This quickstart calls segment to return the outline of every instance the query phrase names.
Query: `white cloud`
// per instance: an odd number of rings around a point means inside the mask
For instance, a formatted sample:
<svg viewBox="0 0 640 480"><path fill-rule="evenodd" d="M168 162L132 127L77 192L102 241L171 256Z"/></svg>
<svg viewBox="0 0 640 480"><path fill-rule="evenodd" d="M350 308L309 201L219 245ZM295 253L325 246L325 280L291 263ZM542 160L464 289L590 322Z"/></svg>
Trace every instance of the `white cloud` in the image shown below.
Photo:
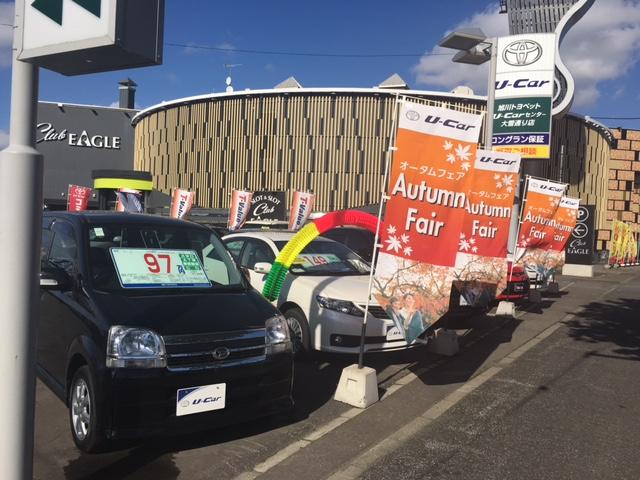
<svg viewBox="0 0 640 480"><path fill-rule="evenodd" d="M624 77L640 58L640 0L599 0L569 32L562 43L561 56L576 82L575 106L580 107L588 106L596 102L601 95L599 83ZM486 93L488 65L478 66L453 64L450 56L424 56L414 68L417 84L449 89L459 85L468 85L478 93ZM464 27L479 27L489 36L508 35L508 18L506 14L498 14L498 5L492 4L480 12L452 27L451 31ZM435 47L430 53L442 53L448 50Z"/></svg>
<svg viewBox="0 0 640 480"><path fill-rule="evenodd" d="M574 105L578 107L586 107L596 102L602 93L599 88L599 83L624 77L640 58L638 51L640 47L640 3L636 0L599 0L567 35L561 47L561 56L576 82L576 91Z"/></svg>
<svg viewBox="0 0 640 480"><path fill-rule="evenodd" d="M4 149L9 143L9 133L3 130L0 130L0 150Z"/></svg>
<svg viewBox="0 0 640 480"><path fill-rule="evenodd" d="M451 89L460 85L470 86L478 95L486 93L488 73L488 63L480 66L452 63L452 56L457 52L454 50L441 48L436 46L429 53L438 55L425 55L413 69L416 74L416 80L418 84L427 85L440 88ZM508 23L506 15L498 13L499 9L498 5L492 3L483 10L462 21L447 31L442 33L442 37L455 30L462 28L480 28L488 37L508 35Z"/></svg>
<svg viewBox="0 0 640 480"><path fill-rule="evenodd" d="M114 101L108 105L111 108L118 108L119 106L119 101Z"/></svg>
<svg viewBox="0 0 640 480"><path fill-rule="evenodd" d="M0 68L9 66L11 65L12 53L13 29L5 25L13 25L14 21L14 2L8 3L0 3L0 24L6 24L4 25L0 25Z"/></svg>

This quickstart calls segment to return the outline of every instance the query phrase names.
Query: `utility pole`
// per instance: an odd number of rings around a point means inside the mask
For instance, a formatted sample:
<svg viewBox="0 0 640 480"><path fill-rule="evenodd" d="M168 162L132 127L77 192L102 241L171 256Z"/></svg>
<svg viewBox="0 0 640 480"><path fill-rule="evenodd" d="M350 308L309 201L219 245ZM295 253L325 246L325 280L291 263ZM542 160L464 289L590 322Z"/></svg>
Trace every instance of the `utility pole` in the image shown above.
<svg viewBox="0 0 640 480"><path fill-rule="evenodd" d="M3 332L0 336L0 374L4 385L0 389L0 466L2 480L25 480L33 478L33 462L35 391L36 327L39 301L39 260L41 244L43 161L42 156L35 148L35 127L37 119L38 67L16 59L22 47L22 21L26 1L16 1L13 46L10 131L10 142L8 147L0 153L1 190L5 199L1 204L0 254L2 258L2 269L0 273L0 317L3 323Z"/></svg>

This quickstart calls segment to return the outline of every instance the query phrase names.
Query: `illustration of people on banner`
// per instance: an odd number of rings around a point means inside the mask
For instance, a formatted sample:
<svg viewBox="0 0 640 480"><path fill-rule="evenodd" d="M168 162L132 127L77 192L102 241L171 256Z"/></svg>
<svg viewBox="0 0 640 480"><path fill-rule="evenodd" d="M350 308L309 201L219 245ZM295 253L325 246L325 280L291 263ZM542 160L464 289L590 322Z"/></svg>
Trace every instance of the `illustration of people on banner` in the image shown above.
<svg viewBox="0 0 640 480"><path fill-rule="evenodd" d="M452 283L455 279L455 269L460 232L466 217L467 195L465 189L465 178L473 168L481 124L483 116L408 102L401 103L396 141L396 151L392 163L387 192L389 197L384 220L386 229L381 232L381 247L374 279L373 294L380 304L398 311L394 318L401 322L406 341L411 344L448 310Z"/></svg>
<svg viewBox="0 0 640 480"><path fill-rule="evenodd" d="M454 287L460 292L460 304L477 307L487 307L490 301L494 299L497 291L502 291L506 286L508 273L506 258L513 203L519 183L520 155L493 151L478 150L471 175L467 176L465 188L467 195L466 214L458 243Z"/></svg>

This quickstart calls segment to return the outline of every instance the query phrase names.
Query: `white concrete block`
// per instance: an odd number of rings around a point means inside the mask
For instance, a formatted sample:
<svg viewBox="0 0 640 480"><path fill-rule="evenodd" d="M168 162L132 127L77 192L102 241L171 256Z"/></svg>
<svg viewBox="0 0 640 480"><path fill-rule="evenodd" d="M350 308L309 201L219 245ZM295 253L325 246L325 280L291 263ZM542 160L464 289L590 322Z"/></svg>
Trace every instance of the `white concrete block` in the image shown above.
<svg viewBox="0 0 640 480"><path fill-rule="evenodd" d="M594 277L594 267L595 266L591 265L564 264L562 271L562 275L566 275L584 277Z"/></svg>
<svg viewBox="0 0 640 480"><path fill-rule="evenodd" d="M429 339L428 348L430 352L442 355L451 356L456 355L459 351L458 337L455 331L443 329L442 328L435 331L435 336Z"/></svg>
<svg viewBox="0 0 640 480"><path fill-rule="evenodd" d="M366 408L379 400L376 371L368 367L358 368L357 363L344 368L341 375L334 399L359 408Z"/></svg>
<svg viewBox="0 0 640 480"><path fill-rule="evenodd" d="M506 316L513 317L515 314L515 305L513 302L503 301L499 301L496 312L496 316Z"/></svg>

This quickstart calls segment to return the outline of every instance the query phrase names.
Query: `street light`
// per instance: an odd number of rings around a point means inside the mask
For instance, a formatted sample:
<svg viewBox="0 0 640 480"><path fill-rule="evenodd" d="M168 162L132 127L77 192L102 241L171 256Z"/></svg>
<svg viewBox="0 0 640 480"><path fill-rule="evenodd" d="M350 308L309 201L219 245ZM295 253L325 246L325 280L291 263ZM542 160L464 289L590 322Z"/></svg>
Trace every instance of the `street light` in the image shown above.
<svg viewBox="0 0 640 480"><path fill-rule="evenodd" d="M493 122L493 114L495 94L496 58L497 43L496 39L487 37L481 29L477 28L471 28L453 31L441 40L438 45L441 47L459 50L453 57L453 62L474 65L480 65L490 60L490 71L488 80L487 95L487 99L484 144L484 148L490 150L492 146Z"/></svg>

